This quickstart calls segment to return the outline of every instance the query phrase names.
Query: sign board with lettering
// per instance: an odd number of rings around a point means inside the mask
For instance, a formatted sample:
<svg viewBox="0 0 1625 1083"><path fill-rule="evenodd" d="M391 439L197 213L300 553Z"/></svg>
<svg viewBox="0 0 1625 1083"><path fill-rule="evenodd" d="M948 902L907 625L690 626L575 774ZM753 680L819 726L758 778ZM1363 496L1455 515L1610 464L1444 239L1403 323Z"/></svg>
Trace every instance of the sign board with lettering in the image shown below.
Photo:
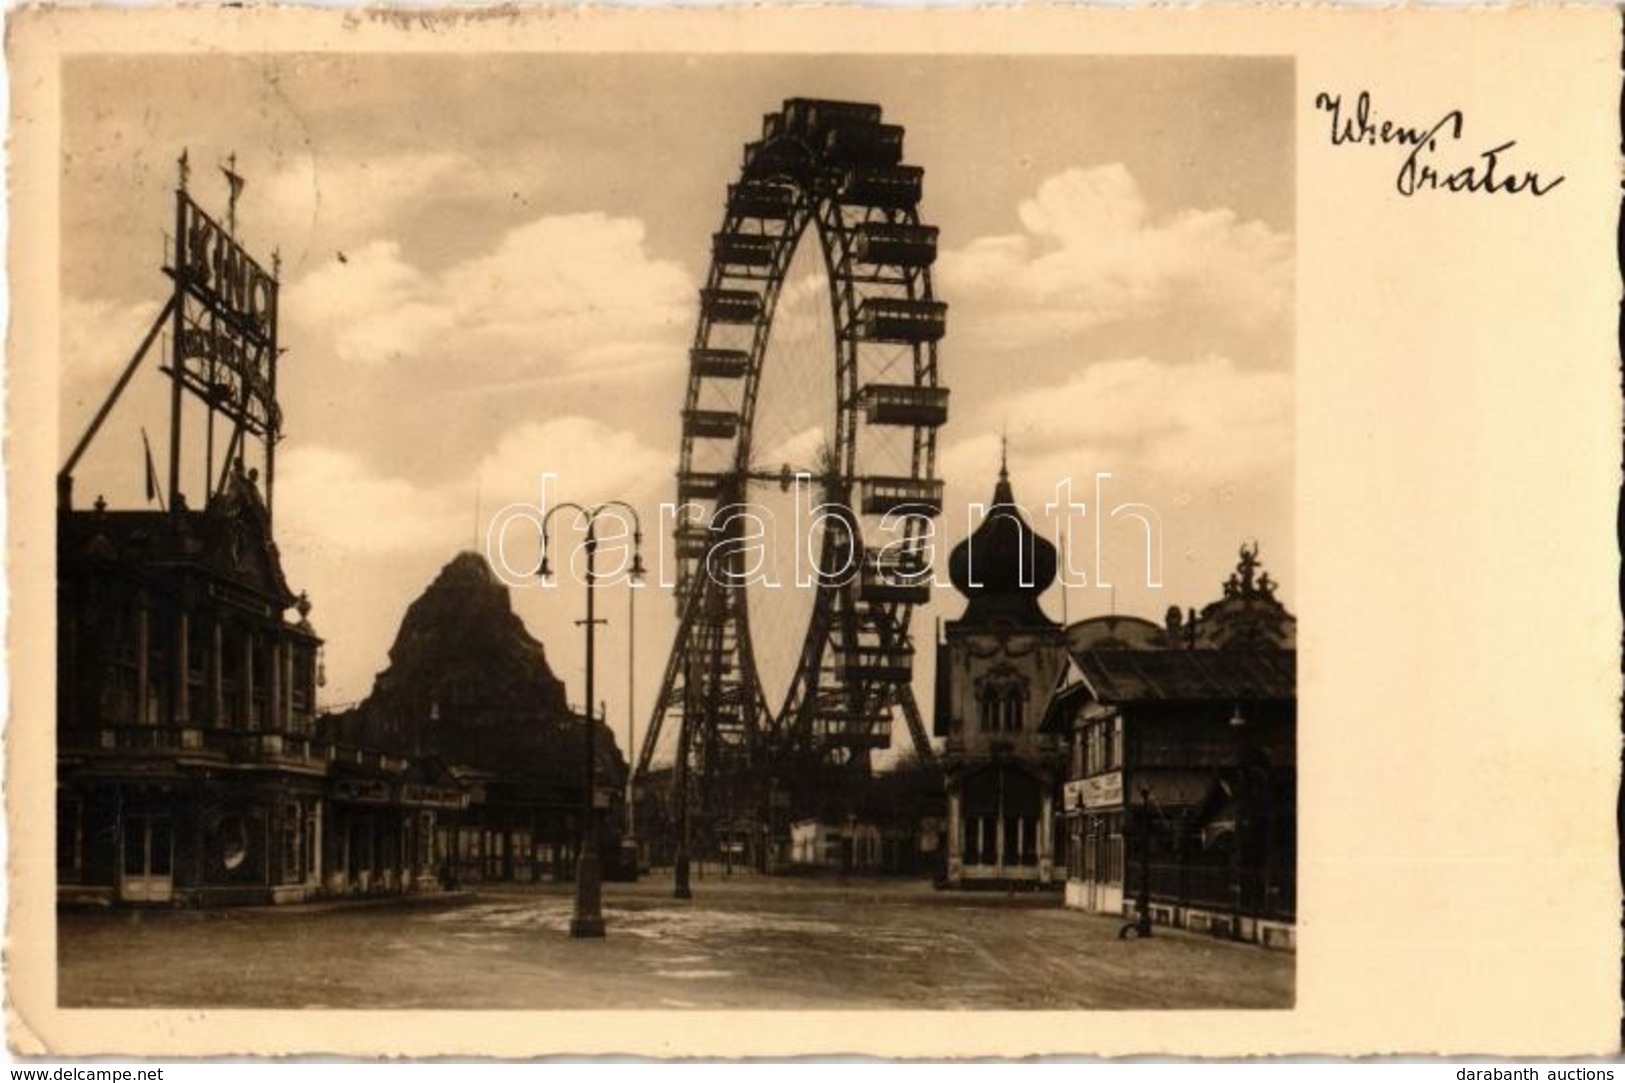
<svg viewBox="0 0 1625 1083"><path fill-rule="evenodd" d="M183 191L178 193L178 229L173 272L184 302L174 347L174 361L186 387L212 407L241 422L249 432L262 436L280 431L280 416L274 393L277 344L278 282L219 224Z"/></svg>
<svg viewBox="0 0 1625 1083"><path fill-rule="evenodd" d="M225 318L238 336L257 345L269 345L275 324L278 283L217 223L184 192L180 193L180 215L181 235L178 239L179 266L177 270L186 288L215 313Z"/></svg>
<svg viewBox="0 0 1625 1083"><path fill-rule="evenodd" d="M1066 782L1063 792L1063 807L1068 810L1120 807L1123 803L1123 779L1121 771Z"/></svg>

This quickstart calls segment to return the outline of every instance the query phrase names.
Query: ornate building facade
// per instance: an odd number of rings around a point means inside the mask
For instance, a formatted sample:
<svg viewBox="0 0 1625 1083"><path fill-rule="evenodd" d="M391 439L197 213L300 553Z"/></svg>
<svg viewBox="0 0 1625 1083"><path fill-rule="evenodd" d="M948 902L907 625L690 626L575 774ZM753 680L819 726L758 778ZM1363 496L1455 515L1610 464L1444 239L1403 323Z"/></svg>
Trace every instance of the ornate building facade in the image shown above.
<svg viewBox="0 0 1625 1083"><path fill-rule="evenodd" d="M412 785L414 765L403 758L332 744L317 734L316 699L321 641L308 619L311 604L287 585L255 474L236 469L200 512L177 499L170 510L113 511L99 499L91 510L61 509L58 522L58 764L57 851L59 897L113 902L212 905L301 901L320 893L404 889L428 869L427 835L435 806L460 803L460 794Z"/></svg>
<svg viewBox="0 0 1625 1083"><path fill-rule="evenodd" d="M310 602L288 585L272 531L272 499L283 412L278 402L277 260L262 268L231 236L241 178L233 175L224 227L187 193L189 166L180 155L173 258L165 269L174 291L57 476L57 862L59 899L122 903L207 905L296 902L323 893L398 891L434 884L436 816L466 804L467 792L412 758L329 738L316 715L322 642L309 622ZM171 332L157 372L169 385L167 486L146 449L146 506L114 510L99 496L89 509L73 507L74 470L166 328ZM198 509L190 506L183 484L202 494Z"/></svg>
<svg viewBox="0 0 1625 1083"><path fill-rule="evenodd" d="M935 734L946 740L942 758L947 799L946 883L952 887L1048 886L1059 883L1057 861L1064 848L1055 831L1057 795L1064 763L1060 737L1039 727L1068 663L1062 626L1047 616L1037 600L1056 578L1056 548L1030 528L1016 504L1007 470L1003 464L985 520L949 554L950 581L967 601L962 617L946 623L937 650Z"/></svg>
<svg viewBox="0 0 1625 1083"><path fill-rule="evenodd" d="M1065 632L1075 679L1055 698L1043 729L1070 742L1064 802L1070 854L1065 901L1080 910L1139 918L1282 947L1294 943L1296 838L1295 763L1296 708L1295 619L1276 596L1277 585L1259 568L1257 547L1244 547L1219 599L1198 612L1170 608L1162 625L1134 617L1097 617L1071 625Z"/></svg>

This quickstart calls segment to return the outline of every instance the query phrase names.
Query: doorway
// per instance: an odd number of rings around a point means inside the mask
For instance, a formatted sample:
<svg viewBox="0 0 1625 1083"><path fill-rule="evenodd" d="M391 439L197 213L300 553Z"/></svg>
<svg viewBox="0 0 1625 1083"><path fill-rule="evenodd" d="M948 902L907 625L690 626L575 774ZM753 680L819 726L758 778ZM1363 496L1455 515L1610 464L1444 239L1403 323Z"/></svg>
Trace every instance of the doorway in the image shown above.
<svg viewBox="0 0 1625 1083"><path fill-rule="evenodd" d="M126 813L123 822L121 868L119 895L123 901L165 903L173 899L173 834L168 814L148 813Z"/></svg>

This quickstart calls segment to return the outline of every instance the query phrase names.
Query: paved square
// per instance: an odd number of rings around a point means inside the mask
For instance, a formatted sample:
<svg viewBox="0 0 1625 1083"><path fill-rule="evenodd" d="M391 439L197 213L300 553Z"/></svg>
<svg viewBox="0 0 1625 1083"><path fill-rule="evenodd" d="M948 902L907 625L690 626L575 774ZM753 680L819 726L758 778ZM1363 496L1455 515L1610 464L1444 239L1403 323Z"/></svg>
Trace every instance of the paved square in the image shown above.
<svg viewBox="0 0 1625 1083"><path fill-rule="evenodd" d="M573 893L569 885L483 887L473 896L380 905L215 911L65 912L59 915L60 1004L65 1007L536 1009L1059 1009L1288 1008L1293 1004L1294 955L1160 928L1151 941L1117 940L1118 920L1063 909L1055 896L937 892L922 883L882 880L804 880L714 876L695 882L692 902L674 901L669 877L605 886L606 940L573 942L567 935Z"/></svg>

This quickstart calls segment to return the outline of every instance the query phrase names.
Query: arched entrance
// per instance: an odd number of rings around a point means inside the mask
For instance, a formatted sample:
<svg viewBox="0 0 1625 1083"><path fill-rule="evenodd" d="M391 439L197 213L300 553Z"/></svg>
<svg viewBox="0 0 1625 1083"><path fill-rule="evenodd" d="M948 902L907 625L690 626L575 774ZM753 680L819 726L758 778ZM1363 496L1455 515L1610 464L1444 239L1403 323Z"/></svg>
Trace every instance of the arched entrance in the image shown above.
<svg viewBox="0 0 1625 1083"><path fill-rule="evenodd" d="M999 764L966 775L961 785L961 851L966 878L1036 879L1041 853L1047 849L1047 827L1042 823L1046 811L1039 780L1018 766Z"/></svg>

